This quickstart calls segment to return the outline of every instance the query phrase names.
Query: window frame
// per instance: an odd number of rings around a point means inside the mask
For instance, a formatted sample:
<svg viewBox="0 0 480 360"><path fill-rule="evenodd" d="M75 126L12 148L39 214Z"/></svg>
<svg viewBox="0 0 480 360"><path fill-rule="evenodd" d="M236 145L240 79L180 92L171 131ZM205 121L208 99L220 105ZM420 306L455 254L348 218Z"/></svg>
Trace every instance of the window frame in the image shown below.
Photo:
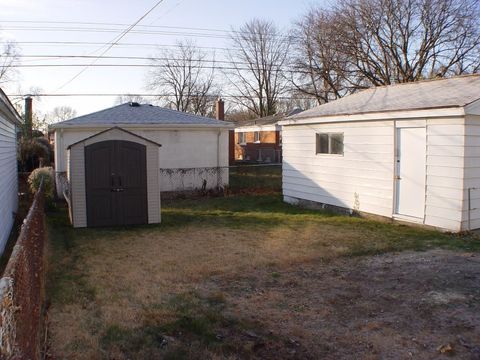
<svg viewBox="0 0 480 360"><path fill-rule="evenodd" d="M246 132L238 132L238 137L237 144L242 145L246 144Z"/></svg>
<svg viewBox="0 0 480 360"><path fill-rule="evenodd" d="M260 131L254 131L254 143L260 143ZM258 140L257 138L258 136Z"/></svg>
<svg viewBox="0 0 480 360"><path fill-rule="evenodd" d="M317 132L315 138L315 154L325 156L325 155L330 156L339 156L343 157L344 155L344 132ZM333 153L332 150L332 136L341 136L342 152L340 153ZM320 136L322 136L323 135L327 135L328 137L328 152L321 152L319 151L320 145Z"/></svg>

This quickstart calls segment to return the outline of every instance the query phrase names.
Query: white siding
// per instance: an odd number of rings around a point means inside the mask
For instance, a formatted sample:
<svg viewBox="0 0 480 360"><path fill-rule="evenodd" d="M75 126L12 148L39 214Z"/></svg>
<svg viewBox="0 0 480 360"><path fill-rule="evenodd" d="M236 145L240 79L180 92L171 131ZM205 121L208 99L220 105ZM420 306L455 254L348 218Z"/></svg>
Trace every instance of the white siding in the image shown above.
<svg viewBox="0 0 480 360"><path fill-rule="evenodd" d="M6 115L0 112L0 200L0 254L3 252L13 224L14 218L13 213L17 211L18 201L18 184L17 169L16 146L16 128L14 124L6 119Z"/></svg>
<svg viewBox="0 0 480 360"><path fill-rule="evenodd" d="M159 158L157 169L172 169L213 168L219 166L228 167L228 130L210 129L186 129L178 130L134 129L128 128L127 130L158 143L162 145L159 151ZM57 129L55 135L55 162L56 172L65 172L67 168L66 157L68 146L106 129L85 130L73 129ZM160 191L184 190L188 188L201 188L204 176L197 176L189 177L188 175L181 178L167 175L160 178ZM217 185L217 177L215 173L207 179L208 185L212 187ZM222 173L221 184L228 184L228 169Z"/></svg>
<svg viewBox="0 0 480 360"><path fill-rule="evenodd" d="M394 150L395 146L394 131L395 126L426 126L427 139L426 160L425 224L453 231L460 231L464 226L467 209L464 200L467 186L480 188L480 117L465 129L463 117L420 120L372 121L357 122L283 126L283 193L287 200L295 198L319 202L389 217L393 217L394 207ZM315 154L315 135L319 132L344 132L344 156ZM473 196L472 208L479 209L472 212L472 226L480 227L480 189Z"/></svg>
<svg viewBox="0 0 480 360"><path fill-rule="evenodd" d="M463 118L447 118L445 119L431 119L427 121L427 172L426 187L425 224L442 228L454 231L460 231L462 215L463 198L464 158L464 141L465 127Z"/></svg>
<svg viewBox="0 0 480 360"><path fill-rule="evenodd" d="M464 188L464 201L462 221L462 230L468 230L468 217L469 213L468 204L468 188L472 188L470 192L471 196L470 225L470 229L476 229L480 228L480 116L476 115L468 115L466 119L465 136L465 165Z"/></svg>
<svg viewBox="0 0 480 360"><path fill-rule="evenodd" d="M361 122L345 124L323 124L288 126L283 126L283 191L285 196L325 203L333 205L386 216L392 216L393 193L394 125L392 121L377 121L375 122ZM315 154L316 146L316 136L317 132L344 132L344 156L335 155Z"/></svg>

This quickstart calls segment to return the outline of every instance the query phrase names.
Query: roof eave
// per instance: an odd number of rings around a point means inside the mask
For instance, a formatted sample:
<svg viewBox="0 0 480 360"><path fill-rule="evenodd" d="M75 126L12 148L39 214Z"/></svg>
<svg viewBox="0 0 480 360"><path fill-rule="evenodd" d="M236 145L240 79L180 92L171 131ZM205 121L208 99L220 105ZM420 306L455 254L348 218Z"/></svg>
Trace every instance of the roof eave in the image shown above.
<svg viewBox="0 0 480 360"><path fill-rule="evenodd" d="M279 124L284 126L316 123L337 122L365 121L372 120L378 121L383 120L408 119L423 118L430 118L450 116L456 117L465 115L465 107L461 106L447 106L445 107L424 108L420 109L394 110L384 111L349 113L329 115L316 115L300 117L294 116L279 122Z"/></svg>
<svg viewBox="0 0 480 360"><path fill-rule="evenodd" d="M23 120L5 93L4 93L2 89L0 89L0 98L5 105L6 109L11 116L6 120L8 120L17 125L21 125L23 124Z"/></svg>
<svg viewBox="0 0 480 360"><path fill-rule="evenodd" d="M179 129L177 128L186 129L191 129L195 128L204 129L206 128L211 129L219 128L217 129L234 129L235 127L233 123L217 124L130 124L119 123L109 124L64 124L60 123L58 124L54 124L49 126L49 128L54 129L101 129L114 127L129 128L139 128L154 129L158 128L167 129Z"/></svg>

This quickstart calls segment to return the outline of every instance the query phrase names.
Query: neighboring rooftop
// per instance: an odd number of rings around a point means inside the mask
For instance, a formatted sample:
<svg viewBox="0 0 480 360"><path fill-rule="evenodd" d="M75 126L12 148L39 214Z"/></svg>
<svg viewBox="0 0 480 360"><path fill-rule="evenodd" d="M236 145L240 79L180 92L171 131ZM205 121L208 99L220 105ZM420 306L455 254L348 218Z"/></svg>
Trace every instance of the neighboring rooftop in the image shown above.
<svg viewBox="0 0 480 360"><path fill-rule="evenodd" d="M295 115L301 113L303 110L299 108L295 108L287 112L282 112L272 115L261 118L251 120L241 121L236 122L236 127L249 127L259 125L257 126L268 125L272 125L282 120L286 117Z"/></svg>
<svg viewBox="0 0 480 360"><path fill-rule="evenodd" d="M64 128L82 126L100 126L135 125L156 125L207 126L232 127L231 123L178 111L147 104L129 103L123 104L85 115L61 122L52 125L52 128Z"/></svg>
<svg viewBox="0 0 480 360"><path fill-rule="evenodd" d="M316 107L288 118L292 120L315 117L328 116L362 114L366 113L440 108L457 107L462 107L480 99L480 75L469 75L437 80L430 80L386 86L374 87Z"/></svg>

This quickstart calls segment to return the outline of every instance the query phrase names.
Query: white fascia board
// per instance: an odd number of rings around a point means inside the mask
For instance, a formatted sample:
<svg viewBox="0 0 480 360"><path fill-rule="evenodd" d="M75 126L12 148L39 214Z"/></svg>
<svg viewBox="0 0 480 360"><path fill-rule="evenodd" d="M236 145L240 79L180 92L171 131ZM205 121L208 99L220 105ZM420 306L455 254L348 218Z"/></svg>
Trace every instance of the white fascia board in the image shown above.
<svg viewBox="0 0 480 360"><path fill-rule="evenodd" d="M430 118L445 117L461 117L465 115L465 108L461 107L452 107L450 108L441 108L418 110L408 110L385 112L379 112L359 114L311 117L307 118L291 119L286 119L279 122L279 124L284 126L293 125L303 125L321 123L337 123L361 121L380 121L402 119Z"/></svg>
<svg viewBox="0 0 480 360"><path fill-rule="evenodd" d="M257 125L253 126L249 126L237 127L235 128L235 132L246 132L265 131L277 131L281 130L281 126L277 125L266 125L262 126L260 125Z"/></svg>

